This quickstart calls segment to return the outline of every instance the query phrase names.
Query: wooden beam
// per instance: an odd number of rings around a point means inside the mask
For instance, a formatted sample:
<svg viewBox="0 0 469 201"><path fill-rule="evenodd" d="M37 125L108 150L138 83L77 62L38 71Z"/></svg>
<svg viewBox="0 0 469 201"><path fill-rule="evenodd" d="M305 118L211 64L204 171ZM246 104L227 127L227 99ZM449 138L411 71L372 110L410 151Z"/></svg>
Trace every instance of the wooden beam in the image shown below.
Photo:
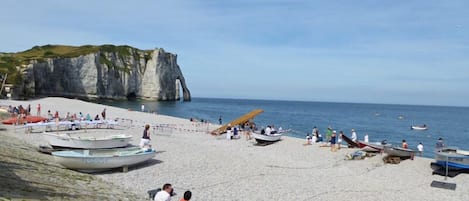
<svg viewBox="0 0 469 201"><path fill-rule="evenodd" d="M263 110L261 109L255 109L248 113L224 125L219 128L212 131L211 134L215 135L219 135L225 132L229 126L228 125L234 126L243 124L252 119L256 116L263 112Z"/></svg>

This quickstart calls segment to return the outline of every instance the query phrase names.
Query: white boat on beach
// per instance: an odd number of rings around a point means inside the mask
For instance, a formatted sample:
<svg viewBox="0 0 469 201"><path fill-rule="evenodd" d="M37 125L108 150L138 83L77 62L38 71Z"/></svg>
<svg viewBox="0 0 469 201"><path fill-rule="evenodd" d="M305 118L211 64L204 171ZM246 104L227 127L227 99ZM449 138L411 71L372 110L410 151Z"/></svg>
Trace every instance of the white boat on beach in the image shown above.
<svg viewBox="0 0 469 201"><path fill-rule="evenodd" d="M65 147L69 148L90 149L99 149L110 148L123 147L127 146L132 139L132 136L123 134L115 135L110 135L101 137L87 136L72 136L69 134L62 134L50 133L44 132L43 135L44 139L53 147Z"/></svg>
<svg viewBox="0 0 469 201"><path fill-rule="evenodd" d="M277 133L268 135L259 133L257 132L253 132L252 135L253 139L254 137L258 143L272 143L280 140L282 135L284 134L280 133Z"/></svg>
<svg viewBox="0 0 469 201"><path fill-rule="evenodd" d="M99 171L116 168L122 167L126 167L140 163L148 160L154 157L156 153L154 149L144 149L137 147L130 147L126 148L105 149L87 150L79 150L59 151L51 152L56 162L67 168L75 170L88 172Z"/></svg>
<svg viewBox="0 0 469 201"><path fill-rule="evenodd" d="M460 169L469 170L469 151L462 150L454 147L452 148L444 148L435 152L435 159L437 164L444 167L445 167L447 164L448 168L455 169Z"/></svg>

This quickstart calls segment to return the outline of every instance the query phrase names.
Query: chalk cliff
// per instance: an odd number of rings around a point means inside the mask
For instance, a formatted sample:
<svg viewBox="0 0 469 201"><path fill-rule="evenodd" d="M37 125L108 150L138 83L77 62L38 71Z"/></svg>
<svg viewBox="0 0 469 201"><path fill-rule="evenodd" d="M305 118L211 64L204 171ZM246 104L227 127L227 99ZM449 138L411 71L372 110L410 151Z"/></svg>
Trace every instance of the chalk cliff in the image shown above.
<svg viewBox="0 0 469 201"><path fill-rule="evenodd" d="M18 96L32 97L41 96L59 96L89 98L106 98L113 99L136 98L167 101L180 99L179 89L182 88L183 101L191 101L191 96L180 68L177 63L177 55L166 52L162 48L151 50L141 50L127 46L103 45L105 46L92 46L72 47L77 48L86 47L86 51L70 53L59 53L59 49L53 46L34 47L41 49L51 49L47 51L41 50L48 57L37 59L33 59L23 66L23 82L15 87Z"/></svg>

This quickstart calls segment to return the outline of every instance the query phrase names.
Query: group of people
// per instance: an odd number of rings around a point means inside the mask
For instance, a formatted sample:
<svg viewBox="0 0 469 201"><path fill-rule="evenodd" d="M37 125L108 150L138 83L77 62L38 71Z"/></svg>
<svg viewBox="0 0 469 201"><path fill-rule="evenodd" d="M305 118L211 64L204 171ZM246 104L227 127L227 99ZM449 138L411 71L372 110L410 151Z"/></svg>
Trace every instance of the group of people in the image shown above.
<svg viewBox="0 0 469 201"><path fill-rule="evenodd" d="M324 140L322 136L319 132L319 129L315 126L312 131L312 136L308 133L306 136L306 143L303 145L310 145L313 143L325 142L327 143L323 146L329 146L331 147L331 151L334 152L341 148L341 145L343 140L344 132L340 130L338 134L337 135L337 131L332 129L330 125L326 130L326 139ZM352 129L352 140L357 141L357 135L354 129Z"/></svg>
<svg viewBox="0 0 469 201"><path fill-rule="evenodd" d="M306 136L306 142L302 145L310 145L313 143L326 142L326 146L330 146L332 151L334 152L341 148L342 140L344 135L344 131L339 131L339 133L337 136L337 131L332 129L330 125L326 130L326 138L324 142L322 135L319 133L319 129L315 126L312 131L312 136L308 132ZM443 142L443 138L439 138L435 146L438 151L446 146ZM350 139L355 142L359 141L355 129L351 129L351 135ZM424 147L421 141L417 146L417 150L419 155L423 155ZM410 148L407 142L404 138L402 141L401 147L406 149ZM367 143L369 142L369 138L368 134L365 134L363 140L363 141ZM381 144L386 144L386 140L382 140Z"/></svg>
<svg viewBox="0 0 469 201"><path fill-rule="evenodd" d="M241 133L245 135L246 140L248 140L252 139L251 132L254 132L256 129L256 125L254 122L248 121L240 125L231 126L233 125L229 124L226 130L226 139L229 140L234 139L238 139L242 137L240 135Z"/></svg>

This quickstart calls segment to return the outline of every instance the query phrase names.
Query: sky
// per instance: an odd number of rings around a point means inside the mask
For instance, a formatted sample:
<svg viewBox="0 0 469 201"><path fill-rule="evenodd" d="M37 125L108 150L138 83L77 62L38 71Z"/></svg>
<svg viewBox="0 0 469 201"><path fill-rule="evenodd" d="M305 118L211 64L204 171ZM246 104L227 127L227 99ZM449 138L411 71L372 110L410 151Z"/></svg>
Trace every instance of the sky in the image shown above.
<svg viewBox="0 0 469 201"><path fill-rule="evenodd" d="M461 0L442 1L438 0L389 0L385 1L367 0L354 1L346 0L317 1L311 0L240 0L232 1L210 0L138 0L134 1L114 0L83 0L79 1L57 0L3 0L0 9L0 52L15 52L27 50L36 45L56 44L75 45L99 45L103 44L130 45L140 49L162 48L178 55L178 61L193 97L203 97L316 101L434 105L469 106L469 1Z"/></svg>

